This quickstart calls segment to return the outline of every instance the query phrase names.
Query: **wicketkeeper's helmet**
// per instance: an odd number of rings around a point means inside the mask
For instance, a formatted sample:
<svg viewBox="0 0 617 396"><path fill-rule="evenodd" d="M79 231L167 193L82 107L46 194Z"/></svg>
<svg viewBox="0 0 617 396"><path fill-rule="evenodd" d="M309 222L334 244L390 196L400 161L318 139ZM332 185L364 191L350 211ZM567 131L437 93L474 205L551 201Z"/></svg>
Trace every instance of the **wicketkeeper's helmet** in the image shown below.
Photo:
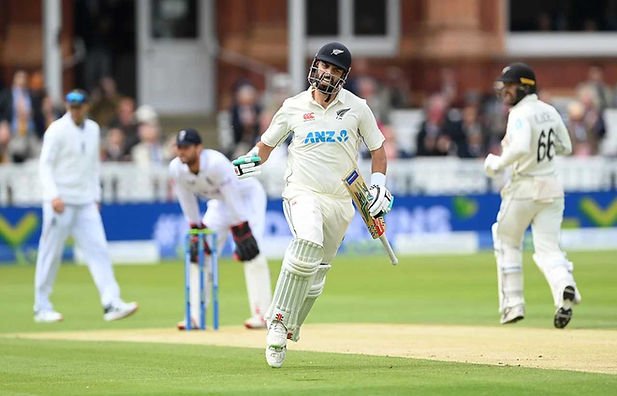
<svg viewBox="0 0 617 396"><path fill-rule="evenodd" d="M321 47L316 54L313 60L308 77L309 84L323 93L328 95L336 93L344 84L350 71L352 59L349 49L343 44L336 42L331 42ZM336 66L344 70L343 75L339 78L332 76L328 81L324 80L325 73L319 75L317 63L319 60Z"/></svg>

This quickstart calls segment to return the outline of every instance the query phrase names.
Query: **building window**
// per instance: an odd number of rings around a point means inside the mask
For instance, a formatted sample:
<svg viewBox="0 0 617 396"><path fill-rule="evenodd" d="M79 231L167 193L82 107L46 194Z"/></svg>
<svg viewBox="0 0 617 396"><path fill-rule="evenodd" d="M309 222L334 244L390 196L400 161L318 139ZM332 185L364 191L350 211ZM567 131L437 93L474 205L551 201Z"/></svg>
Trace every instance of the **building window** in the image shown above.
<svg viewBox="0 0 617 396"><path fill-rule="evenodd" d="M360 36L386 36L386 0L374 0L372 1L366 0L364 1L355 1L353 30L355 35Z"/></svg>
<svg viewBox="0 0 617 396"><path fill-rule="evenodd" d="M307 1L306 8L306 23L308 35L313 37L336 36L339 34L339 26L338 22L339 16L339 4L330 0L313 0Z"/></svg>
<svg viewBox="0 0 617 396"><path fill-rule="evenodd" d="M506 5L504 10L508 24L506 38L506 50L508 55L514 57L545 57L572 56L588 57L592 56L611 57L617 56L617 0L546 0L542 1L532 0L510 0Z"/></svg>
<svg viewBox="0 0 617 396"><path fill-rule="evenodd" d="M531 0L518 0L509 2L509 13L510 31L517 32L559 31L564 32L617 31L617 0L547 0L543 1Z"/></svg>
<svg viewBox="0 0 617 396"><path fill-rule="evenodd" d="M355 54L363 56L395 56L398 50L400 31L400 0L306 0L306 26L308 47L307 54L312 55L324 43L330 41L340 41L347 45Z"/></svg>

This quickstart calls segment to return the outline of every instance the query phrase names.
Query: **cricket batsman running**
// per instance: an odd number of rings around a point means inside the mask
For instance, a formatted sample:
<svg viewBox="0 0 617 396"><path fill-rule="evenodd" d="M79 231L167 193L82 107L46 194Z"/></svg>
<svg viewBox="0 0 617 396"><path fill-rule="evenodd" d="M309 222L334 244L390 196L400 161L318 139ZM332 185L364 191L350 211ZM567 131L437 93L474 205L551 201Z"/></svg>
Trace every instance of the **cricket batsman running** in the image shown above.
<svg viewBox="0 0 617 396"><path fill-rule="evenodd" d="M391 210L392 196L385 186L387 162L383 144L385 140L366 101L342 88L351 70L351 53L342 43L333 42L322 46L314 57L308 76L309 88L284 102L254 148L233 162L238 176L244 178L261 173L261 164L267 160L271 152L291 135L283 196L283 209L293 237L284 256L272 303L266 317L269 327L266 342L265 360L272 367L281 367L286 356L286 340L298 341L300 328L316 300L323 292L327 274L354 213L351 198L341 179L357 166L359 144L363 141L371 152L372 170L369 207L371 216L380 217Z"/></svg>
<svg viewBox="0 0 617 396"><path fill-rule="evenodd" d="M501 191L502 201L496 222L492 227L493 240L497 264L499 303L502 324L513 323L523 319L525 315L525 303L523 293L522 244L525 231L531 225L533 237L534 252L533 259L544 275L551 289L556 309L553 322L555 327L564 328L572 318L572 305L580 302L581 298L573 276L573 266L559 246L560 231L564 208L564 190L557 177L554 161L556 155L571 153L572 147L568 132L557 110L550 105L538 99L535 73L527 64L515 63L504 68L496 84L497 93L506 105L511 106L500 157L489 153L483 165L488 176L492 177L506 169L511 170L511 178Z"/></svg>

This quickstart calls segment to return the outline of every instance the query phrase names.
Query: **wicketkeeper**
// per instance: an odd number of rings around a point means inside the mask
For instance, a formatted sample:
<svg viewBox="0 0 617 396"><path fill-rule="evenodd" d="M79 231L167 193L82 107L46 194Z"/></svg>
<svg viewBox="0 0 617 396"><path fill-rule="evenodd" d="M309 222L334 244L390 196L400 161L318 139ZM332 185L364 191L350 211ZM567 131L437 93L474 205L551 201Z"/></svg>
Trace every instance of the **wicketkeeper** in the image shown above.
<svg viewBox="0 0 617 396"><path fill-rule="evenodd" d="M298 341L300 328L316 300L323 292L327 274L354 213L351 197L340 179L357 166L359 144L365 143L371 153L372 165L370 214L375 217L385 215L391 208L392 196L385 186L387 162L383 144L385 140L366 101L342 88L351 70L351 54L343 44L334 42L324 45L315 55L308 77L310 88L286 100L274 116L270 125L261 137L261 141L246 155L234 161L237 175L242 178L258 174L262 163L266 161L274 148L291 136L283 197L283 207L293 238L284 256L271 307L266 317L269 323L265 355L270 367L281 367L285 358L287 338Z"/></svg>
<svg viewBox="0 0 617 396"><path fill-rule="evenodd" d="M244 323L245 327L250 329L265 328L264 317L272 299L270 274L266 258L261 252L259 246L264 234L266 206L266 194L260 183L256 180L237 181L232 164L222 153L209 149L203 149L201 138L196 130L188 128L178 132L176 142L178 155L169 165L170 176L175 183L175 190L182 210L192 228L210 228L218 234L218 251L220 252L230 231L235 244L234 256L243 263L251 315ZM199 310L199 273L197 264L197 251L198 235L191 242L191 287L191 315L193 323L192 327L196 327ZM199 208L198 197L207 200L207 209L202 218ZM180 330L185 328L185 321L180 321L177 326ZM205 295L208 300L210 285L207 281ZM206 242L205 249L207 255L211 249Z"/></svg>
<svg viewBox="0 0 617 396"><path fill-rule="evenodd" d="M507 169L511 171L511 178L501 191L502 201L496 223L491 227L497 263L499 302L502 324L513 323L523 319L525 315L525 303L523 293L522 246L525 231L531 224L534 247L533 259L544 275L551 289L556 309L554 316L554 327L565 328L572 316L572 305L580 302L581 298L573 276L573 266L559 246L560 231L564 207L564 190L557 177L554 161L555 155L566 155L573 151L568 132L557 110L550 105L538 99L535 73L527 64L515 63L504 68L496 84L497 93L506 105L511 106L507 124L506 134L502 142L502 154L498 156L489 153L484 164L487 175L492 177Z"/></svg>

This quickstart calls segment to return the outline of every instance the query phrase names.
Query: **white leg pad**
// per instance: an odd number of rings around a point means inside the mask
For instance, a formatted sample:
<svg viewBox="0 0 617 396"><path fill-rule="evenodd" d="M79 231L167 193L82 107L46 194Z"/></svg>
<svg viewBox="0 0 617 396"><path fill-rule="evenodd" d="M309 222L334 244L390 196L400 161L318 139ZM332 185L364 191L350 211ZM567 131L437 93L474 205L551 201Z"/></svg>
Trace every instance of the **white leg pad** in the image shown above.
<svg viewBox="0 0 617 396"><path fill-rule="evenodd" d="M509 246L500 240L496 231L498 224L494 224L492 229L497 269L499 304L499 312L503 313L506 308L513 307L517 305L524 305L523 281L522 264L522 256L521 247L517 247Z"/></svg>
<svg viewBox="0 0 617 396"><path fill-rule="evenodd" d="M575 287L575 303L580 303L582 298L576 285L573 275L573 263L566 259L566 258L561 252L557 255L546 255L534 254L533 258L536 264L544 275L551 289L552 294L555 306L558 307L562 306L563 302L563 291L566 286L570 285Z"/></svg>
<svg viewBox="0 0 617 396"><path fill-rule="evenodd" d="M291 334L291 340L296 342L299 340L300 328L306 319L316 300L323 292L326 280L326 274L330 269L332 265L322 263L318 268L312 285L309 290L308 294L301 307L298 316L298 320L297 329Z"/></svg>
<svg viewBox="0 0 617 396"><path fill-rule="evenodd" d="M271 282L270 273L266 259L263 254L260 254L252 260L243 263L247 291L250 309L252 316L259 316L263 317L266 313L272 301Z"/></svg>
<svg viewBox="0 0 617 396"><path fill-rule="evenodd" d="M323 257L323 247L310 241L296 238L290 244L286 252L274 293L273 300L266 318L268 322L275 320L282 322L289 332L294 332L297 326L298 320L298 315L301 307L308 294L319 265Z"/></svg>

